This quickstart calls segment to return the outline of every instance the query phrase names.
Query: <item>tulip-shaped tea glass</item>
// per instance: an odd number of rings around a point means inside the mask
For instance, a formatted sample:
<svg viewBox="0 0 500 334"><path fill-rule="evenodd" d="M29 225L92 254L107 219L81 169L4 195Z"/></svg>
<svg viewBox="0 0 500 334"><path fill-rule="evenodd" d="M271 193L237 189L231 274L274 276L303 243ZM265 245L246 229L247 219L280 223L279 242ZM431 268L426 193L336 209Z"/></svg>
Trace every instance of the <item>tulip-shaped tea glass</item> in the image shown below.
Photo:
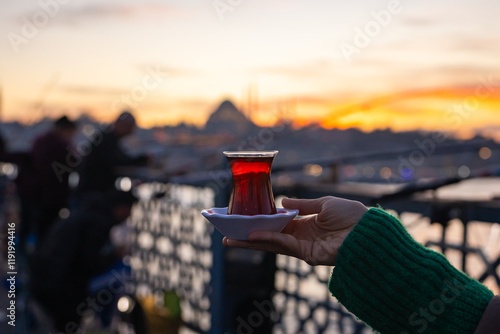
<svg viewBox="0 0 500 334"><path fill-rule="evenodd" d="M270 177L271 167L273 160L279 151L224 151L223 153L227 158L231 168L233 185L228 208L228 214L251 215L257 215L259 214L268 215L277 213L273 195Z"/></svg>

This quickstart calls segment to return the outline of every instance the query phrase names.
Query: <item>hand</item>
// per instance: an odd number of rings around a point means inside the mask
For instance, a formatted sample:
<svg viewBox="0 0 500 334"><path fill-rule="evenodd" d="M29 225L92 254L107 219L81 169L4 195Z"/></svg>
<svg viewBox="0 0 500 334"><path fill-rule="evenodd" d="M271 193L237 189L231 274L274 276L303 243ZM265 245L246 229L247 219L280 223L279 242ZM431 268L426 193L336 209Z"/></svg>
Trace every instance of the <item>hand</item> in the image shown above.
<svg viewBox="0 0 500 334"><path fill-rule="evenodd" d="M340 247L347 236L368 209L360 202L329 196L316 199L285 199L281 202L286 209L299 209L299 215L315 215L293 220L281 232L257 231L250 233L248 241L236 240L224 238L222 242L225 246L260 250L273 252L299 258L311 265L334 265Z"/></svg>

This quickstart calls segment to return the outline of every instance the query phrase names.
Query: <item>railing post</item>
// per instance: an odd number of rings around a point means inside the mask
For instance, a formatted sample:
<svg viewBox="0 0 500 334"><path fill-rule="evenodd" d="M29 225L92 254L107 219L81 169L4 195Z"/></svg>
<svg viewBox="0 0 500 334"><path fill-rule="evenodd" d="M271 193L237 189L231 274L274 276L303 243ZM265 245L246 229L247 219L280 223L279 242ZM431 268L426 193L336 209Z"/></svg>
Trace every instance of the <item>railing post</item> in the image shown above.
<svg viewBox="0 0 500 334"><path fill-rule="evenodd" d="M329 179L328 181L332 183L338 183L340 178L340 165L338 164L334 164L330 166L330 174Z"/></svg>
<svg viewBox="0 0 500 334"><path fill-rule="evenodd" d="M222 243L222 239L223 237L219 231L214 230L212 237L212 242L213 262L211 270L211 283L212 289L210 305L211 309L211 328L208 334L224 334L224 328L227 328L226 323L229 320L224 316L225 286L225 269L225 249ZM229 199L229 187L214 189L215 193L215 200L214 198L215 207L226 207Z"/></svg>

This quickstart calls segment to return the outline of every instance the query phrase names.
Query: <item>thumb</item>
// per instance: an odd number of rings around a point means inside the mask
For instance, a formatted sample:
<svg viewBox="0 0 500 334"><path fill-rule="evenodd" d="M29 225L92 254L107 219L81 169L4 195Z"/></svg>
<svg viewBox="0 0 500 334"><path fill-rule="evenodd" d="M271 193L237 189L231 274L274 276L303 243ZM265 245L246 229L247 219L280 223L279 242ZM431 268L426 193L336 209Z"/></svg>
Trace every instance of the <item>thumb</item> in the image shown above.
<svg viewBox="0 0 500 334"><path fill-rule="evenodd" d="M296 199L286 198L282 200L282 204L284 208L289 209L298 209L300 215L304 215L315 214L320 212L325 201L325 197L315 199Z"/></svg>

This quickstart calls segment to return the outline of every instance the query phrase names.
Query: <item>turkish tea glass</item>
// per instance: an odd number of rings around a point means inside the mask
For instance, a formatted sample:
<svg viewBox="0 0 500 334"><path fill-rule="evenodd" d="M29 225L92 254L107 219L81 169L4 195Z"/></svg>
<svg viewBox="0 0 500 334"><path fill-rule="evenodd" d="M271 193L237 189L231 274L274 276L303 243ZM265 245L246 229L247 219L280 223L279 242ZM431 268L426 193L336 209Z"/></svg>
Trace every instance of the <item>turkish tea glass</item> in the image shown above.
<svg viewBox="0 0 500 334"><path fill-rule="evenodd" d="M224 151L223 153L229 162L232 174L232 190L228 207L228 214L251 215L255 215L260 214L269 215L277 213L273 195L270 176L272 162L279 151Z"/></svg>

